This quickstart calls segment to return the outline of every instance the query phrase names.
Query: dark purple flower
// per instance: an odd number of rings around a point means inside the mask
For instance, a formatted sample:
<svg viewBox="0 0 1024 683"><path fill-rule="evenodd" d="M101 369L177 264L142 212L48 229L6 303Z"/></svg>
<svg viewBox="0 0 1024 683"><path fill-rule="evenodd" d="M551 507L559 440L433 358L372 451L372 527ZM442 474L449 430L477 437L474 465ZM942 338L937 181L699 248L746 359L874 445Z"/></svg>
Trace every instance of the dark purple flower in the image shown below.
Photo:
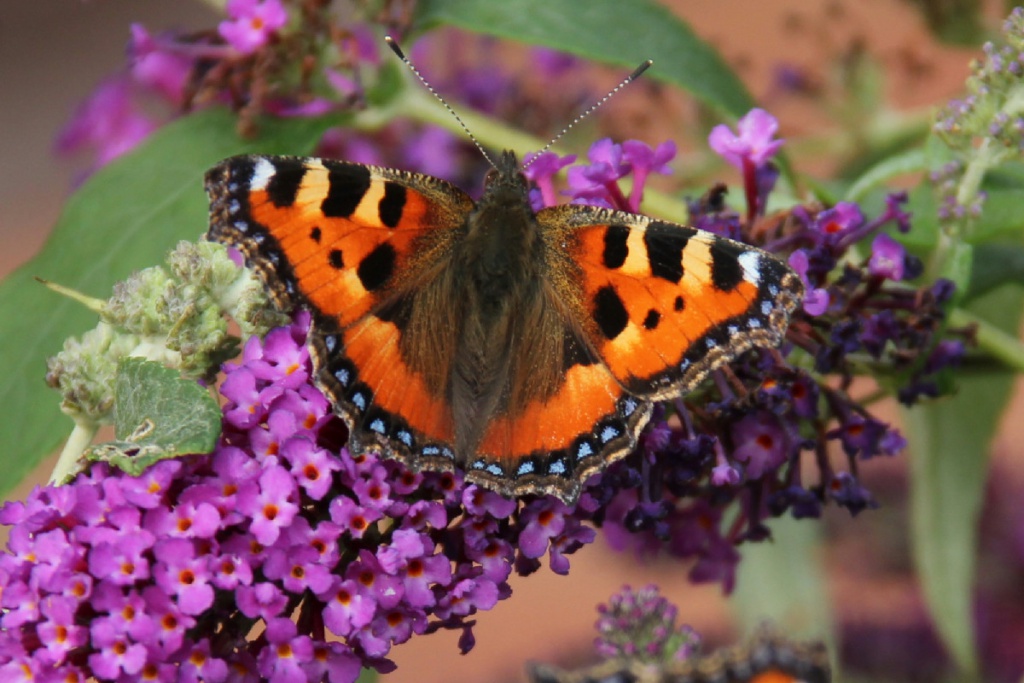
<svg viewBox="0 0 1024 683"><path fill-rule="evenodd" d="M566 522L561 533L550 540L549 566L554 573L567 576L569 569L569 561L567 556L585 545L593 542L596 537L596 531L592 528L582 524L579 518L570 515L564 518Z"/></svg>
<svg viewBox="0 0 1024 683"><path fill-rule="evenodd" d="M865 320L861 333L860 340L866 350L876 358L880 358L886 347L887 343L895 343L899 338L902 328L894 312L887 309L872 315Z"/></svg>
<svg viewBox="0 0 1024 683"><path fill-rule="evenodd" d="M908 202L908 195L906 191L890 193L886 195L885 204L885 212L879 219L880 223L891 221L895 222L899 233L908 233L911 227L911 214L903 210L903 206Z"/></svg>
<svg viewBox="0 0 1024 683"><path fill-rule="evenodd" d="M732 453L733 458L745 465L745 476L747 480L757 479L780 465L786 460L789 449L789 439L776 416L766 411L743 416L734 426L732 436L734 447Z"/></svg>
<svg viewBox="0 0 1024 683"><path fill-rule="evenodd" d="M878 503L874 499L871 493L859 483L853 475L847 472L838 472L830 483L828 492L830 497L839 505L848 509L851 515L855 516L864 509L873 509L878 507Z"/></svg>
<svg viewBox="0 0 1024 683"><path fill-rule="evenodd" d="M822 503L814 492L798 485L793 485L773 494L769 499L768 504L774 514L779 515L787 510L791 510L792 516L797 519L808 518L819 518L822 510Z"/></svg>
<svg viewBox="0 0 1024 683"><path fill-rule="evenodd" d="M887 278L894 281L901 281L904 277L905 251L904 246L884 233L879 233L874 239L871 246L871 255L868 265L869 272L874 275Z"/></svg>
<svg viewBox="0 0 1024 683"><path fill-rule="evenodd" d="M838 428L829 432L827 436L831 438L839 438L847 455L852 457L858 455L863 458L869 458L879 454L894 455L905 447L905 441L898 431L894 430L887 425L873 418L855 413L848 416Z"/></svg>
<svg viewBox="0 0 1024 683"><path fill-rule="evenodd" d="M532 501L526 505L520 516L520 523L523 527L519 537L519 548L527 558L539 558L546 552L549 540L563 531L566 523L565 516L567 510L564 504L552 497L546 497Z"/></svg>
<svg viewBox="0 0 1024 683"><path fill-rule="evenodd" d="M835 244L848 235L858 230L865 222L864 216L859 206L851 202L839 202L834 206L819 213L815 218L813 227L824 239L828 244Z"/></svg>
<svg viewBox="0 0 1024 683"><path fill-rule="evenodd" d="M801 249L793 252L787 260L790 266L801 278L805 286L805 295L802 303L803 309L808 315L815 316L821 315L827 311L830 301L830 297L827 289L814 287L808 279L808 272L809 264L807 252Z"/></svg>
<svg viewBox="0 0 1024 683"><path fill-rule="evenodd" d="M963 359L967 349L962 341L953 339L946 339L939 342L928 356L924 370L924 372L930 374L938 372L946 368L959 366Z"/></svg>

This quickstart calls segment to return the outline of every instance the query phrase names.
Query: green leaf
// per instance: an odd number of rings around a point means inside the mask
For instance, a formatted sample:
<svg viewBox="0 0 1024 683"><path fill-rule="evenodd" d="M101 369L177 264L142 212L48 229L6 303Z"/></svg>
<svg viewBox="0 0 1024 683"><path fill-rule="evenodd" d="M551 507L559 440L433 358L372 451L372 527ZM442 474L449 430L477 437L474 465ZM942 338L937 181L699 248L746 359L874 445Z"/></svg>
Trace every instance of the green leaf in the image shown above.
<svg viewBox="0 0 1024 683"><path fill-rule="evenodd" d="M235 133L236 118L225 110L209 110L180 119L157 132L137 149L95 173L68 201L54 231L41 252L0 284L0 401L5 407L4 421L0 422L0 470L4 471L0 492L9 490L46 455L54 450L72 427L59 411L60 397L45 386L46 358L59 350L64 339L81 333L96 323L96 315L33 280L37 276L97 297L108 298L113 284L140 268L162 263L168 250L181 239L193 240L206 231L208 207L202 187L205 170L224 157L244 153L309 153L328 124L322 120L292 120L262 125L259 138L245 141Z"/></svg>
<svg viewBox="0 0 1024 683"><path fill-rule="evenodd" d="M115 387L115 403L114 412L116 441L97 445L89 449L85 455L88 460L105 462L136 477L156 461L193 454L205 454L213 451L221 430L221 414L219 404L210 393L195 381L183 379L178 372L159 363L139 358L125 358L119 363Z"/></svg>
<svg viewBox="0 0 1024 683"><path fill-rule="evenodd" d="M968 291L974 262L974 246L968 243L962 242L954 244L948 253L946 261L942 264L940 276L953 282L956 287L956 297L960 299Z"/></svg>
<svg viewBox="0 0 1024 683"><path fill-rule="evenodd" d="M786 517L770 520L772 539L766 542L745 544L742 548L743 559L738 565L736 588L730 602L746 634L752 634L767 620L795 638L809 638L823 640L829 645L829 652L834 654L836 640L824 570L819 557L821 542L821 524L815 520Z"/></svg>
<svg viewBox="0 0 1024 683"><path fill-rule="evenodd" d="M972 267L969 287L966 296L967 301L985 294L1001 285L1013 283L1019 285L1024 285L1024 246L1017 244L980 244L974 248L974 263Z"/></svg>
<svg viewBox="0 0 1024 683"><path fill-rule="evenodd" d="M653 59L656 65L646 75L681 87L714 109L739 118L754 106L753 100L740 80L716 51L693 32L690 27L662 5L651 0L586 0L519 0L515 2L488 0L421 0L416 7L414 26L419 32L443 24L476 32L554 48L593 60L630 69L647 59Z"/></svg>
<svg viewBox="0 0 1024 683"><path fill-rule="evenodd" d="M868 192L897 176L920 172L926 170L926 158L924 152L920 149L914 149L888 158L873 166L865 172L851 185L846 194L846 200L856 202L860 202Z"/></svg>
<svg viewBox="0 0 1024 683"><path fill-rule="evenodd" d="M922 183L913 189L909 194L906 210L911 214L911 230L905 234L894 234L895 238L919 255L924 255L936 246L939 236L939 229L937 209L934 193L929 185Z"/></svg>
<svg viewBox="0 0 1024 683"><path fill-rule="evenodd" d="M968 236L973 244L999 237L1019 235L1024 231L1024 213L1020 210L1024 203L1024 189L1012 189L992 188L986 183L985 188L988 195L976 228Z"/></svg>
<svg viewBox="0 0 1024 683"><path fill-rule="evenodd" d="M973 375L960 372L957 395L904 411L911 458L911 516L912 550L928 607L945 644L961 671L969 675L976 674L978 663L975 645L972 592L975 575L977 527L987 470L989 446L1010 396L1014 378L1010 372ZM1012 333L1018 329L1024 294L1019 288L1004 287L973 303L971 311Z"/></svg>

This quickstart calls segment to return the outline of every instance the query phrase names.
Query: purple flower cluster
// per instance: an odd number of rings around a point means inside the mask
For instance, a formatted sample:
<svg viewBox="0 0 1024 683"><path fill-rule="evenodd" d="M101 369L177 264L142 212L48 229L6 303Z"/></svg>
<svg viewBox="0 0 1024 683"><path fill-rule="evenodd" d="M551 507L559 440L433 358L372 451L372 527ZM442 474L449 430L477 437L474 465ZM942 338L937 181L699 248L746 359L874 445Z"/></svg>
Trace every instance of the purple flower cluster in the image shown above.
<svg viewBox="0 0 1024 683"><path fill-rule="evenodd" d="M610 598L608 604L599 605L598 610L600 616L595 626L599 635L595 641L596 652L603 658L625 658L660 664L686 660L698 650L701 642L699 635L689 625L677 626L678 608L659 594L656 586L650 585L637 591L627 586Z"/></svg>
<svg viewBox="0 0 1024 683"><path fill-rule="evenodd" d="M537 499L522 505L463 482L458 474L415 474L370 453L353 456L343 447L346 429L311 382L305 338L309 317L301 314L293 325L247 341L240 364L225 366L223 438L213 455L160 462L137 479L99 465L68 486L37 488L24 503L7 503L0 511L0 522L12 526L8 552L0 557L0 680L67 681L72 680L235 681L354 681L364 665L387 671L391 646L442 628L462 630L461 649L473 647L472 615L511 595L507 580L513 569L524 574L535 571L546 554L554 571L568 573L567 555L594 539L595 532L554 498Z"/></svg>
<svg viewBox="0 0 1024 683"><path fill-rule="evenodd" d="M725 204L722 185L691 205L691 223L714 233L754 243L785 258L804 280L808 292L802 311L795 316L782 349L753 352L713 374L711 387L657 409L635 455L610 468L587 492L601 505L595 519L615 547L646 553L664 552L694 561L690 575L696 581L718 581L731 590L740 542L768 538L767 517L789 513L796 517L818 516L828 500L856 514L877 504L856 477L859 461L900 452L906 444L899 432L875 417L846 392L854 376L870 363L875 373L887 373L900 388L899 397L908 405L923 395L937 395L942 373L959 362L965 350L962 340L943 337L943 308L953 292L947 281L916 290L901 284L921 274L920 263L881 228L892 224L900 233L909 229L910 217L902 208L905 196L891 196L881 216L868 220L856 204L844 203L816 212L798 206L781 217L762 215L778 174L769 160L779 148L775 118L757 109L741 121L736 133L716 127L710 145L741 171L749 214L745 220ZM649 172L663 172L675 149L665 144L654 150L636 141L617 145L605 139L592 146L588 164L568 169L569 195L627 211L638 207L618 189L618 180L633 172L633 195L639 196ZM531 178L542 190L534 199L554 197L552 174L572 160L559 161L552 155L530 167ZM837 470L827 455L832 444L846 456L847 468ZM851 259L851 248L870 241L870 252L858 263ZM805 453L817 466L817 476L801 465Z"/></svg>

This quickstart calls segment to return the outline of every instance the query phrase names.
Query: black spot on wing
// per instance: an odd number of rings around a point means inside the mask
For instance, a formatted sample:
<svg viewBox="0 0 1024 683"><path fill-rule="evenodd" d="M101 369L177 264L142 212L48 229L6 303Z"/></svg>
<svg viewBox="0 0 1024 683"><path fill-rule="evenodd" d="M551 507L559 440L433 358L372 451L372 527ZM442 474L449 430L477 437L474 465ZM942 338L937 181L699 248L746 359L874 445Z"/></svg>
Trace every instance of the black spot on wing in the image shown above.
<svg viewBox="0 0 1024 683"><path fill-rule="evenodd" d="M319 244L321 240L322 235L322 231L318 226L314 226L310 232L310 237L315 243Z"/></svg>
<svg viewBox="0 0 1024 683"><path fill-rule="evenodd" d="M266 187L267 194L272 203L278 208L292 206L295 202L299 190L306 172L306 167L301 161L294 159L278 159L273 162L275 171L268 181Z"/></svg>
<svg viewBox="0 0 1024 683"><path fill-rule="evenodd" d="M321 205L321 209L325 216L347 218L355 211L370 186L370 172L368 168L354 164L349 164L331 161L323 161L324 165L328 170L329 190Z"/></svg>
<svg viewBox="0 0 1024 683"><path fill-rule="evenodd" d="M682 312L685 307L685 301L681 295L677 295L674 301L673 305L675 312Z"/></svg>
<svg viewBox="0 0 1024 683"><path fill-rule="evenodd" d="M391 181L386 181L384 189L384 195L379 202L378 210L382 223L389 228L395 228L401 219L406 200L406 188L403 186Z"/></svg>
<svg viewBox="0 0 1024 683"><path fill-rule="evenodd" d="M682 262L683 253L689 240L696 232L692 229L660 222L652 222L647 227L644 234L644 241L647 249L650 268L653 276L678 284L682 278L684 273Z"/></svg>
<svg viewBox="0 0 1024 683"><path fill-rule="evenodd" d="M339 269L344 268L344 261L342 251L339 249L333 249L329 251L328 261L332 268Z"/></svg>
<svg viewBox="0 0 1024 683"><path fill-rule="evenodd" d="M653 330L657 328L660 322L661 316L659 312L653 309L650 309L647 314L643 322L644 329Z"/></svg>
<svg viewBox="0 0 1024 683"><path fill-rule="evenodd" d="M620 268L624 264L628 254L628 249L627 242L630 230L627 226L620 224L607 225L604 235L604 241L603 262L606 267L614 269Z"/></svg>
<svg viewBox="0 0 1024 683"><path fill-rule="evenodd" d="M392 245L386 242L379 245L365 257L361 260L357 268L357 274L363 287L368 291L374 291L385 285L393 273L396 261L396 253Z"/></svg>
<svg viewBox="0 0 1024 683"><path fill-rule="evenodd" d="M742 246L732 242L722 241L715 241L712 245L710 250L712 262L711 267L712 283L716 289L727 292L732 290L743 280L744 274L738 258L745 250Z"/></svg>
<svg viewBox="0 0 1024 683"><path fill-rule="evenodd" d="M594 297L593 317L604 337L610 340L615 338L627 327L629 320L628 313L623 302L614 288L610 286L605 286L598 290Z"/></svg>

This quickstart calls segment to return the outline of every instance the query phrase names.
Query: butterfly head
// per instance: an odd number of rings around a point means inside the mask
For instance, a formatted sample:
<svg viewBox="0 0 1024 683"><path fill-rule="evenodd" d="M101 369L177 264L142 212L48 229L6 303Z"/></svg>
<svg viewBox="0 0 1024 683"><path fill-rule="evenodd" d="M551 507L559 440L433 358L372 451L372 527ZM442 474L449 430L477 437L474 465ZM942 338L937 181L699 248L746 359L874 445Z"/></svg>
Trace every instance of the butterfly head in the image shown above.
<svg viewBox="0 0 1024 683"><path fill-rule="evenodd" d="M529 186L526 178L522 171L516 154L511 150L505 150L498 159L492 170L488 172L485 182L484 198L505 203L509 198L526 200Z"/></svg>

